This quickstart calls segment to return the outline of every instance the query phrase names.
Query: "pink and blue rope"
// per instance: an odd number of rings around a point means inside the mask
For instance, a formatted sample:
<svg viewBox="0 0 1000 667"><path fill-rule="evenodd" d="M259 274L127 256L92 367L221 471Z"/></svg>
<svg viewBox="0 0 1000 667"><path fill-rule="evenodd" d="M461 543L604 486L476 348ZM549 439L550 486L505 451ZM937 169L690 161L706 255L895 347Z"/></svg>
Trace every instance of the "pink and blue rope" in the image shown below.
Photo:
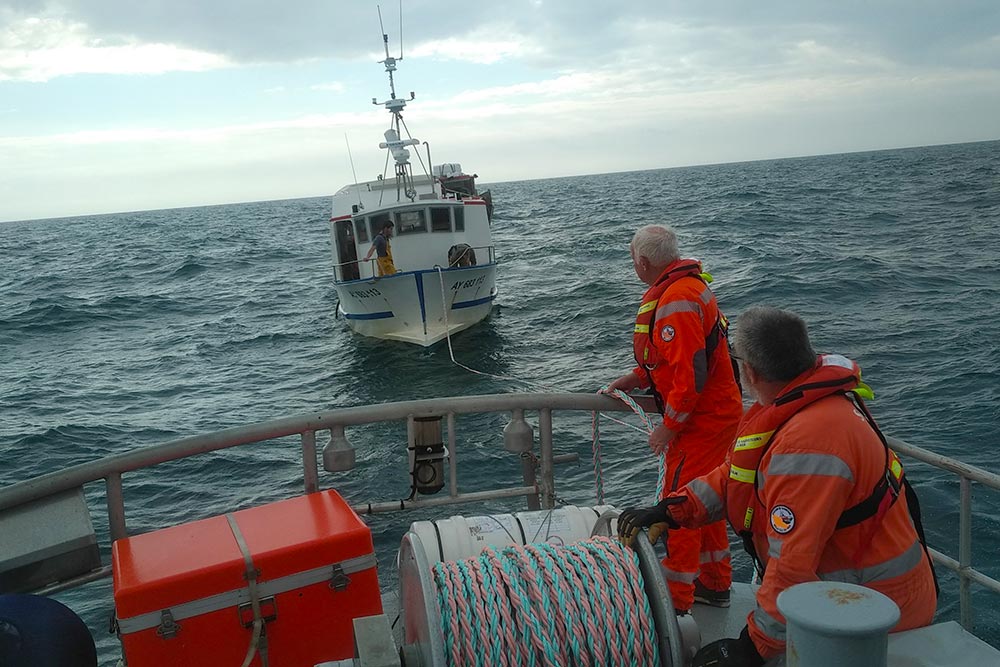
<svg viewBox="0 0 1000 667"><path fill-rule="evenodd" d="M463 561L436 563L433 568L448 665L476 667L491 665L591 666L614 664L642 667L659 664L657 643L636 555L613 539L599 537L562 547L540 544L486 550L477 558Z"/></svg>
<svg viewBox="0 0 1000 667"><path fill-rule="evenodd" d="M604 493L599 421L602 414L595 411L592 415L592 440L593 462L598 505L604 503ZM596 392L606 394L626 403L643 422L647 436L652 433L655 428L651 419L639 404L626 393L619 390L609 391L608 385ZM666 483L666 470L665 453L660 453L657 458L659 463L657 489L653 502L657 503L662 499ZM602 415L610 420L641 432L644 432L637 427L607 415Z"/></svg>

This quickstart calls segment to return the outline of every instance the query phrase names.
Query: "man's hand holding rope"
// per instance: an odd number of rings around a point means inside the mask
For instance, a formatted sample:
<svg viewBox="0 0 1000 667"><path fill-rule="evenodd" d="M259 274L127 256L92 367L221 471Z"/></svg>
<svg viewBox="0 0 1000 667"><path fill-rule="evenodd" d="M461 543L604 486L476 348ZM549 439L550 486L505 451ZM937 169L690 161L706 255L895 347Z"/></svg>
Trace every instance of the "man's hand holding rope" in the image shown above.
<svg viewBox="0 0 1000 667"><path fill-rule="evenodd" d="M670 496L651 508L644 509L640 508L628 508L622 511L618 518L618 533L619 539L623 545L630 546L642 528L648 528L648 538L651 544L655 543L660 536L668 529L675 529L681 527L669 512L669 506L687 502L687 496Z"/></svg>

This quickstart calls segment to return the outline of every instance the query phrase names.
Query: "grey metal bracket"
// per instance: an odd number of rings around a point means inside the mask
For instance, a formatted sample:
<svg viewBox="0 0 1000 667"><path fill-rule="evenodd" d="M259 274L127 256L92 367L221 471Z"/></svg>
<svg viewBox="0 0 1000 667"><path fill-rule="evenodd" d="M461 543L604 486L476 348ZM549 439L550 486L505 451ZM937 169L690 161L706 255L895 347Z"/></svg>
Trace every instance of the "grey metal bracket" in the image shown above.
<svg viewBox="0 0 1000 667"><path fill-rule="evenodd" d="M161 620L156 632L158 636L164 639L170 639L176 637L182 627L175 621L170 609L161 610Z"/></svg>
<svg viewBox="0 0 1000 667"><path fill-rule="evenodd" d="M349 586L351 580L344 571L340 564L334 564L331 569L331 579L329 585L331 588L338 592L343 591Z"/></svg>
<svg viewBox="0 0 1000 667"><path fill-rule="evenodd" d="M264 623L268 623L277 619L277 608L275 596L270 596L260 599L259 604L262 619ZM242 627L249 629L254 625L253 607L251 602L245 602L237 606L237 611Z"/></svg>

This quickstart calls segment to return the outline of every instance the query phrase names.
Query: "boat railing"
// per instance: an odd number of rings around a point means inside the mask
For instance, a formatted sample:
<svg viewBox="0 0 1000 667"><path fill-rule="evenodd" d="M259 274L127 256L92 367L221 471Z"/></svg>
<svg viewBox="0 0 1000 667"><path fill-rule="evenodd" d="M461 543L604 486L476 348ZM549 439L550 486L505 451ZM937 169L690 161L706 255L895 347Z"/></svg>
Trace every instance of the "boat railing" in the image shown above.
<svg viewBox="0 0 1000 667"><path fill-rule="evenodd" d="M359 259L334 264L335 278L338 281L356 280L362 278L370 279L376 276L376 258L367 260ZM483 246L469 246L475 251L484 251L489 260L485 264L492 264L496 263L496 253L495 246L491 245ZM365 276L360 276L360 269L361 265L367 265L369 275ZM347 271L352 269L359 274L352 278L347 277ZM473 268L471 267L446 267L442 266L441 268ZM472 265L479 266L482 264Z"/></svg>
<svg viewBox="0 0 1000 667"><path fill-rule="evenodd" d="M362 279L371 279L376 276L376 258L372 258L367 260L361 258L334 264L334 276L336 281L343 282ZM361 275L361 267L366 264L369 272L366 276Z"/></svg>
<svg viewBox="0 0 1000 667"><path fill-rule="evenodd" d="M933 561L956 573L959 579L960 624L967 630L972 631L974 620L971 598L970 583L974 582L996 593L1000 593L1000 582L972 567L972 483L976 482L994 490L1000 490L1000 475L966 464L962 462L907 443L894 437L887 437L889 444L896 453L916 459L937 469L947 471L959 477L959 543L957 560L933 548L929 548Z"/></svg>
<svg viewBox="0 0 1000 667"><path fill-rule="evenodd" d="M485 251L488 259L487 264L492 264L496 262L495 246L491 245L485 246L470 246L473 251ZM449 267L452 268L469 268L467 267Z"/></svg>
<svg viewBox="0 0 1000 667"><path fill-rule="evenodd" d="M84 463L0 488L0 525L10 510L103 481L109 534L112 541L128 536L123 488L125 474L164 463L220 450L299 435L304 493L320 491L317 433L330 432L330 440L322 457L326 462L329 450L351 451L350 461L354 455L346 436L346 428L385 422L406 421L408 446L414 443L417 420L439 418L447 425L447 495L418 499L363 503L353 506L359 514L372 514L524 496L529 509L551 509L557 504L555 464L577 460L577 454L556 455L553 444L553 413L558 411L581 412L629 412L632 408L606 395L562 393L510 393L489 395L428 399L344 408L296 416L184 438ZM504 433L505 449L521 456L522 485L460 492L458 465L462 454L457 436L457 415L509 412L511 421ZM1000 491L1000 476L890 437L890 444L896 452L959 476L960 492L959 551L957 560L931 548L933 560L958 574L959 582L960 622L970 630L974 621L969 587L972 581L1000 594L1000 582L972 567L971 486L974 482ZM46 587L41 593L55 592L110 575L110 565ZM535 436L525 420L526 411L537 415L538 444L536 457ZM651 399L640 397L637 402L645 409L654 410ZM522 437L508 439L508 430L512 425ZM325 466L332 471L349 469Z"/></svg>
<svg viewBox="0 0 1000 667"><path fill-rule="evenodd" d="M334 275L336 281L342 281L355 280L360 278L360 268L361 264L366 263L365 260L355 259L350 261L338 263L334 265ZM373 263L375 260L368 260Z"/></svg>

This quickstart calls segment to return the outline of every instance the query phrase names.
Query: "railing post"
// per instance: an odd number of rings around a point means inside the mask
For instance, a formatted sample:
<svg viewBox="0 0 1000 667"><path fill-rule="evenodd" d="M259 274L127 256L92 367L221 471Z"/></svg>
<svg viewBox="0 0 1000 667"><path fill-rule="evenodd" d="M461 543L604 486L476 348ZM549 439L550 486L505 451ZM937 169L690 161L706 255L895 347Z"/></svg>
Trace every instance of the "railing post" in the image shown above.
<svg viewBox="0 0 1000 667"><path fill-rule="evenodd" d="M970 582L967 570L971 567L972 550L971 545L971 480L964 476L960 476L960 512L959 567L959 572L960 623L967 630L972 632L972 616L970 590Z"/></svg>
<svg viewBox="0 0 1000 667"><path fill-rule="evenodd" d="M542 508L551 510L555 505L554 471L553 454L552 411L548 408L544 408L539 411L539 421L541 456L541 474Z"/></svg>
<svg viewBox="0 0 1000 667"><path fill-rule="evenodd" d="M450 488L449 492L451 497L458 497L457 475L456 434L455 414L450 411L447 415L448 441L449 461Z"/></svg>
<svg viewBox="0 0 1000 667"><path fill-rule="evenodd" d="M106 484L106 498L108 511L111 542L127 537L127 532L125 518L122 478L120 473L111 473L105 478Z"/></svg>
<svg viewBox="0 0 1000 667"><path fill-rule="evenodd" d="M533 454L534 438L533 429L524 419L524 409L516 408L512 410L511 421L503 428L504 449L509 452L519 454L524 485L528 487L538 488L536 477L536 467L537 459ZM526 499L528 510L535 511L542 509L538 492L527 495Z"/></svg>
<svg viewBox="0 0 1000 667"><path fill-rule="evenodd" d="M318 471L316 448L316 440L314 431L306 431L301 434L304 482L305 494L314 493L319 490Z"/></svg>

